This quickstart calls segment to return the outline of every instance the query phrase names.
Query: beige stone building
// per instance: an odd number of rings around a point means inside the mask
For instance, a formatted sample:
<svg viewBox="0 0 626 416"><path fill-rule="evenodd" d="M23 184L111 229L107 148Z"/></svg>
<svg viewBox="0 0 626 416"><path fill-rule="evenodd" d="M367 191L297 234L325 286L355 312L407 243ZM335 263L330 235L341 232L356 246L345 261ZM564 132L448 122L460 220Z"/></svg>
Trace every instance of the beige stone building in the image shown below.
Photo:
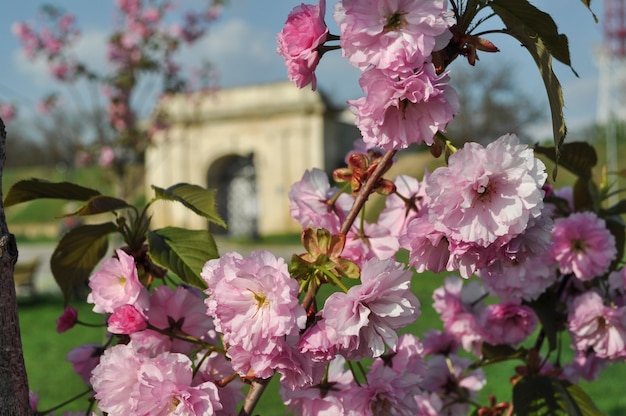
<svg viewBox="0 0 626 416"><path fill-rule="evenodd" d="M335 168L343 165L343 157L360 135L346 109L333 108L321 92L297 88L288 82L231 88L204 95L175 95L164 100L162 106L168 116L169 128L154 136L154 144L146 153L146 184L167 187L182 181L217 189L217 203L219 212L229 225L228 231L212 228L213 232L239 236L266 235L300 230L300 226L290 218L288 193L292 184L301 178L305 170L318 167L330 173ZM176 203L159 202L154 211L153 226L173 225L196 229L206 228L206 221Z"/></svg>

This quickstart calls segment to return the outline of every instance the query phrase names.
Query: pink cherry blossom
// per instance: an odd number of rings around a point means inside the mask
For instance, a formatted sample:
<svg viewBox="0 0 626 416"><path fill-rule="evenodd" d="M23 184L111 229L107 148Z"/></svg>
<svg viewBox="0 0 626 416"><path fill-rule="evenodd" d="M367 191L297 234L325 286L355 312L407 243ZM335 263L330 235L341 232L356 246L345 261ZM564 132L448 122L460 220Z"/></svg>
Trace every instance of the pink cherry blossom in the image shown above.
<svg viewBox="0 0 626 416"><path fill-rule="evenodd" d="M447 73L436 75L433 64L426 64L417 71L395 79L379 69L369 69L362 74L359 82L366 96L358 99L348 101L351 111L357 116L356 123L360 130L367 145L380 147L387 150L394 149L403 149L414 143L432 145L434 141L433 137L438 130L443 130L458 112L458 98L455 91L449 86Z"/></svg>
<svg viewBox="0 0 626 416"><path fill-rule="evenodd" d="M544 253L536 257L531 257L521 262L501 260L493 263L486 268L482 269L477 273L487 290L493 295L498 297L503 301L519 302L522 300L531 301L537 299L545 290L556 282L558 276L554 262L548 253Z"/></svg>
<svg viewBox="0 0 626 416"><path fill-rule="evenodd" d="M139 383L135 390L137 400L135 414L142 415L153 415L164 416L174 414L183 416L212 415L222 408L220 403L216 385L210 381L191 387L193 372L191 360L183 354L169 353L163 353L143 363L139 370Z"/></svg>
<svg viewBox="0 0 626 416"><path fill-rule="evenodd" d="M616 256L615 238L605 226L605 221L591 212L579 212L564 218L557 218L554 223L553 236L553 245L551 251L552 257L558 262L561 273L572 273L581 280L590 280L606 272L611 262Z"/></svg>
<svg viewBox="0 0 626 416"><path fill-rule="evenodd" d="M447 32L447 39L451 38L451 34L448 30L448 23L443 15L447 8L447 1L441 0L416 2L411 0L365 0L361 1L344 1L336 5L335 19L341 30L341 45L344 56L348 57L351 64L363 70L371 66L395 72L410 72L426 62L435 47L436 37Z"/></svg>
<svg viewBox="0 0 626 416"><path fill-rule="evenodd" d="M66 356L67 361L70 362L75 373L79 375L87 385L90 385L90 380L92 372L97 365L99 364L101 355L103 354L104 350L101 345L95 344L84 344L69 351Z"/></svg>
<svg viewBox="0 0 626 416"><path fill-rule="evenodd" d="M302 4L294 8L290 13L284 27L277 36L278 46L278 52L285 60L289 77L299 89L311 83L312 90L316 90L316 77L314 72L322 55L320 49L328 37L328 29L324 21L326 0L319 0L318 5L312 5Z"/></svg>
<svg viewBox="0 0 626 416"><path fill-rule="evenodd" d="M180 286L173 290L167 286L159 286L153 292L150 298L150 305L148 310L145 314L147 320L151 326L179 336L189 335L198 339L208 342L214 341L217 337L212 320L207 314L203 296L200 291ZM187 353L196 348L195 344L151 330L131 334L131 340L149 351L156 352L162 352L169 351L174 352Z"/></svg>
<svg viewBox="0 0 626 416"><path fill-rule="evenodd" d="M412 272L393 260L385 260L371 259L364 263L361 272L361 284L351 287L347 293L337 292L328 297L320 314L327 326L332 327L335 331L344 353L350 355L378 357L384 352L385 344L392 348L396 346L398 337L395 331L416 320L420 313L420 302L411 291L410 286ZM358 349L353 351L344 351L356 344Z"/></svg>
<svg viewBox="0 0 626 416"><path fill-rule="evenodd" d="M331 416L344 414L343 397L345 389L350 385L353 380L352 374L344 369L345 361L341 356L330 362L327 381L325 384L317 385L299 389L290 389L281 384L280 393L283 401L294 415L299 416Z"/></svg>
<svg viewBox="0 0 626 416"><path fill-rule="evenodd" d="M363 221L361 230L358 224L353 225L346 236L346 241L344 249L342 253L342 257L352 261L360 266L367 260L375 258L382 260L386 260L393 257L399 248L398 238L392 235L389 229L377 223L370 223Z"/></svg>
<svg viewBox="0 0 626 416"><path fill-rule="evenodd" d="M419 274L427 270L437 273L447 270L453 270L449 243L443 232L436 230L434 224L429 221L427 216L419 216L414 218L408 223L406 231L400 238L400 246L410 251L409 263Z"/></svg>
<svg viewBox="0 0 626 416"><path fill-rule="evenodd" d="M525 145L520 145L516 135L504 135L484 148L476 143L468 143L450 157L448 166L436 169L427 180L426 192L431 200L429 207L429 219L436 229L443 232L447 238L458 243L471 243L485 248L496 242L501 246L526 230L531 218L539 217L543 206L543 193L542 186L546 178L545 165L533 156L533 151Z"/></svg>
<svg viewBox="0 0 626 416"><path fill-rule="evenodd" d="M6 125L6 123L8 123L13 120L16 116L17 112L15 106L11 104L5 103L0 103L0 117Z"/></svg>
<svg viewBox="0 0 626 416"><path fill-rule="evenodd" d="M611 358L626 357L626 307L617 307L605 306L600 295L592 291L588 291L574 299L568 318L568 328L571 334L576 350L583 352L592 349L599 358Z"/></svg>
<svg viewBox="0 0 626 416"><path fill-rule="evenodd" d="M538 320L536 315L530 307L513 303L500 303L488 305L483 309L478 319L485 342L494 345L505 344L515 346L525 340L536 328Z"/></svg>
<svg viewBox="0 0 626 416"><path fill-rule="evenodd" d="M443 405L448 415L465 415L470 413L466 397L462 400L458 400L459 390L463 391L462 396L475 397L477 392L481 390L486 384L485 374L481 368L469 371L469 366L473 363L471 359L454 355L448 356L436 355L427 360L427 371L423 381L419 385L427 392L436 393L442 398Z"/></svg>
<svg viewBox="0 0 626 416"><path fill-rule="evenodd" d="M140 331L142 331L147 328L147 322L145 316L132 305L123 305L122 307L116 308L107 321L107 330L114 334L131 334Z"/></svg>
<svg viewBox="0 0 626 416"><path fill-rule="evenodd" d="M326 229L332 233L338 232L343 219L353 203L353 199L347 194L342 194L336 197L340 189L335 187L331 187L329 182L328 175L320 169L315 168L305 172L301 180L293 184L289 193L290 205L290 216L301 224L303 228L322 228Z"/></svg>
<svg viewBox="0 0 626 416"><path fill-rule="evenodd" d="M393 236L399 237L405 234L408 223L414 218L425 214L428 202L424 183L420 183L416 178L406 175L400 175L393 180L396 187L396 192L388 196L385 201L385 207L378 216L378 224L388 229Z"/></svg>
<svg viewBox="0 0 626 416"><path fill-rule="evenodd" d="M140 379L140 368L147 357L136 353L132 346L120 344L105 350L98 365L93 369L90 383L93 387L99 408L110 414L131 415L135 411L137 402L136 393Z"/></svg>
<svg viewBox="0 0 626 416"><path fill-rule="evenodd" d="M237 408L239 404L245 397L242 390L245 384L238 377L224 385L219 383L231 377L234 372L233 368L230 362L223 354L215 352L206 354L206 351L202 351L196 355L195 361L197 370L193 380L192 385L199 385L208 381L215 383L218 387L219 402L221 403L222 409L216 412L216 416L229 416L237 414Z"/></svg>
<svg viewBox="0 0 626 416"><path fill-rule="evenodd" d="M207 300L208 314L214 318L216 329L224 335L224 342L228 344L238 344L247 350L261 352L272 347L271 340L288 335L295 335L304 327L306 318L304 310L298 303L298 283L290 277L285 261L266 251L261 250L252 253L247 258L225 255L220 259L208 261L209 265L203 272L203 277L208 278L210 296ZM220 276L224 274L224 278L217 279L209 275Z"/></svg>
<svg viewBox="0 0 626 416"><path fill-rule="evenodd" d="M476 351L482 342L483 339L482 332L477 320L485 306L482 300L485 294L484 290L477 281L470 281L465 284L461 278L454 276L446 277L444 286L437 289L433 292L433 308L440 314L445 330L456 338L466 351Z"/></svg>
<svg viewBox="0 0 626 416"><path fill-rule="evenodd" d="M109 258L102 263L101 269L93 274L89 279L89 287L92 289L87 298L87 302L94 304L93 311L99 313L113 313L115 309L127 304L135 306L136 309L142 311L148 308L149 304L149 295L147 289L139 282L136 268L134 258L126 253L122 250L118 249L116 253L117 258Z"/></svg>
<svg viewBox="0 0 626 416"><path fill-rule="evenodd" d="M57 320L57 333L62 333L74 327L77 321L78 316L78 312L75 308L71 306L67 306L61 316Z"/></svg>

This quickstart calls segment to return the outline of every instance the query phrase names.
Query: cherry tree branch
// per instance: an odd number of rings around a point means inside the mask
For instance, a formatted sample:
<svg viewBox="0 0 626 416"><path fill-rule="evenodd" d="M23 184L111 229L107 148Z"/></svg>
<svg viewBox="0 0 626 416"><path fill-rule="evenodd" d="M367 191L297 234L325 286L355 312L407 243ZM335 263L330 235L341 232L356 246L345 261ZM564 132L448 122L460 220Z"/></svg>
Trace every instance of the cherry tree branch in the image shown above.
<svg viewBox="0 0 626 416"><path fill-rule="evenodd" d="M4 211L2 189L2 174L6 158L6 132L4 123L0 118L0 408L2 414L21 416L32 414L29 402L28 384L23 355L14 278L14 268L18 255L15 237L9 232Z"/></svg>

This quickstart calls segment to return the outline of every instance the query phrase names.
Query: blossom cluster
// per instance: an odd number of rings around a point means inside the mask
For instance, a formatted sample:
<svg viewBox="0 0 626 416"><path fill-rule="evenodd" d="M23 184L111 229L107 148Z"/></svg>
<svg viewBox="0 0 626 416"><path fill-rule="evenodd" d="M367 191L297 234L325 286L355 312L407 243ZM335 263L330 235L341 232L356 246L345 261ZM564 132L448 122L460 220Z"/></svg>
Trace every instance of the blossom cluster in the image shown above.
<svg viewBox="0 0 626 416"><path fill-rule="evenodd" d="M92 389L101 410L111 414L233 415L243 396L243 382L254 383L279 373L282 402L296 415L469 415L487 378L480 367L500 350L525 361L512 379L528 374L553 376L563 380L594 379L605 365L626 358L626 272L607 211L579 203L572 189L555 190L547 182L546 166L515 134L505 134L485 146L470 142L452 152L444 165L418 179L407 175L385 179L395 151L413 144L431 144L458 110L456 95L447 84L448 74L433 64L432 54L448 45L454 20L445 1L345 0L335 3L334 14L341 36L330 35L324 21L326 1L295 7L277 41L295 85L316 87L315 70L324 52L337 47L361 72L361 84L366 96L349 102L364 138L356 150L346 157L347 167L334 170L333 179L346 184L341 188L332 185L326 171L309 169L289 192L291 217L302 225L305 254L294 256L291 264L263 249L244 256L233 251L207 261L199 272L200 288L142 275L135 257L120 249L90 277L88 299L94 311L105 315L108 334L106 345L84 345L67 354L75 370ZM419 338L408 327L420 319L422 305L411 285L429 273L451 273L432 294L433 308L442 320L441 330L429 329ZM550 363L540 344L553 334L546 331L568 331L575 360ZM124 44L152 29L150 23L159 19L158 10L139 12L137 1L119 1L126 15L142 16ZM387 196L375 223L364 218L362 196L369 188ZM67 308L57 324L62 333L78 322L75 311ZM513 408L507 404L478 409L478 414L500 414ZM545 324L547 303L553 323ZM398 252L406 251L406 262L399 261ZM534 348L528 340L539 331ZM321 299L322 286L331 294ZM339 39L338 47L326 45Z"/></svg>

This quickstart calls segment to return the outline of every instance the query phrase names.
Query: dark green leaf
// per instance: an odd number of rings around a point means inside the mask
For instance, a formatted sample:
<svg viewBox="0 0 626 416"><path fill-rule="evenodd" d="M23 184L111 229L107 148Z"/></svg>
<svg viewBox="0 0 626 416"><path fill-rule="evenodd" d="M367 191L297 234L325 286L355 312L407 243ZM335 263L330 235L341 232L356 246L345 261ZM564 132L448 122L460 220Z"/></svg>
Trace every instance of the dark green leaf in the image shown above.
<svg viewBox="0 0 626 416"><path fill-rule="evenodd" d="M93 215L115 211L121 209L131 207L125 201L120 199L102 195L98 195L88 200L86 204L77 211L68 215L75 215L82 216Z"/></svg>
<svg viewBox="0 0 626 416"><path fill-rule="evenodd" d="M563 34L559 34L557 26L551 16L535 7L526 0L494 0L488 3L497 15L501 18L509 30L515 33L522 34L528 36L538 36L545 47L554 58L571 67L571 63L567 36Z"/></svg>
<svg viewBox="0 0 626 416"><path fill-rule="evenodd" d="M508 345L492 345L484 342L481 346L481 360L473 365L472 368L477 368L509 360L520 359L527 355L527 350L523 349L516 349Z"/></svg>
<svg viewBox="0 0 626 416"><path fill-rule="evenodd" d="M4 203L6 207L33 200L46 198L51 199L60 199L86 201L95 196L100 195L98 191L67 182L54 183L41 179L31 179L27 180L22 180L14 184L10 189L5 198Z"/></svg>
<svg viewBox="0 0 626 416"><path fill-rule="evenodd" d="M559 164L577 176L584 179L592 179L592 169L597 165L598 159L597 154L594 147L585 142L572 142L561 145L561 153L558 159ZM551 147L535 146L535 152L546 156L556 163L557 161L557 155L555 149Z"/></svg>
<svg viewBox="0 0 626 416"><path fill-rule="evenodd" d="M573 188L573 197L574 207L576 211L593 211L596 205L596 201L598 198L598 192L596 184L591 180L579 177L576 181Z"/></svg>
<svg viewBox="0 0 626 416"><path fill-rule="evenodd" d="M66 305L70 299L75 287L82 285L87 281L94 268L107 252L108 244L108 234L116 231L117 227L113 222L93 225L83 225L70 230L61 239L52 255L50 262L52 273L64 296Z"/></svg>
<svg viewBox="0 0 626 416"><path fill-rule="evenodd" d="M517 382L513 390L513 403L517 415L522 416L556 415L583 416L598 416L602 414L580 387L573 385L565 380L544 376L526 376Z"/></svg>
<svg viewBox="0 0 626 416"><path fill-rule="evenodd" d="M565 137L567 131L563 113L564 102L561 86L557 78L552 69L552 61L550 52L543 41L535 32L531 30L505 7L501 5L507 1L498 1L499 6L494 7L492 1L491 5L506 25L508 30L504 33L510 34L525 46L533 58L540 72L545 85L551 110L556 161L558 167L558 160L560 156L560 149ZM557 169L556 166L553 172L553 177L556 177Z"/></svg>
<svg viewBox="0 0 626 416"><path fill-rule="evenodd" d="M622 199L617 203L606 210L602 212L604 216L620 215L626 213L626 199Z"/></svg>
<svg viewBox="0 0 626 416"><path fill-rule="evenodd" d="M185 183L180 183L164 189L155 186L151 186L155 191L156 198L164 200L177 201L181 203L188 208L197 214L204 217L208 220L225 228L226 224L217 212L215 204L215 190L209 190L199 186Z"/></svg>
<svg viewBox="0 0 626 416"><path fill-rule="evenodd" d="M593 12L590 7L591 0L581 0L584 5L588 8L592 15L596 23L598 23L598 19L596 15Z"/></svg>
<svg viewBox="0 0 626 416"><path fill-rule="evenodd" d="M543 293L540 297L528 304L533 310L541 322L542 328L547 338L550 351L556 350L557 338L557 312L555 306L557 303L557 299L554 293L548 290Z"/></svg>
<svg viewBox="0 0 626 416"><path fill-rule="evenodd" d="M185 282L201 288L206 288L206 284L199 274L207 260L219 258L217 247L211 234L204 230L190 230L172 227L167 227L154 231L150 231L148 235L149 253L152 259L161 266L170 270L179 276Z"/></svg>

